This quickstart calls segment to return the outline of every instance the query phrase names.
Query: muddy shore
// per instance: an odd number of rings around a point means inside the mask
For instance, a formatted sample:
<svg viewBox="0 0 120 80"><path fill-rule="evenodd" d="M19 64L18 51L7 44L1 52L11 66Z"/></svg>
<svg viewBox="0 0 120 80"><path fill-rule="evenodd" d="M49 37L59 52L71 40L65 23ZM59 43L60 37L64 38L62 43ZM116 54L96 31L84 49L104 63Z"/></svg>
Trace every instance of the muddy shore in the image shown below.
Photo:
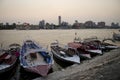
<svg viewBox="0 0 120 80"><path fill-rule="evenodd" d="M120 80L120 48L118 49L116 49L109 52L107 52L100 56L98 56L90 60L83 61L80 65L78 65L76 64L69 67L65 69L60 70L62 71L57 71L52 73L45 77L42 77L34 79L35 80Z"/></svg>

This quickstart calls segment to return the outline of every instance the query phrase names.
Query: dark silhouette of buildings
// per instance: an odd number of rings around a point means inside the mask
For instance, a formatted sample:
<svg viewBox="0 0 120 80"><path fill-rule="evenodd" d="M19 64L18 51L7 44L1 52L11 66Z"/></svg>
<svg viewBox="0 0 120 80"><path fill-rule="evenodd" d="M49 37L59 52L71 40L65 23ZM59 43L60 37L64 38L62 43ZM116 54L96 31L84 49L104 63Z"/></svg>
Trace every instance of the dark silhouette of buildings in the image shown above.
<svg viewBox="0 0 120 80"><path fill-rule="evenodd" d="M105 28L105 22L98 22L97 27L100 28Z"/></svg>
<svg viewBox="0 0 120 80"><path fill-rule="evenodd" d="M85 27L88 28L95 28L96 26L95 22L91 21L86 21L84 24Z"/></svg>
<svg viewBox="0 0 120 80"><path fill-rule="evenodd" d="M106 25L107 24L103 21L99 22L97 22L97 25L94 21L90 20L83 23L78 22L78 20L74 20L76 21L71 25L67 22L66 21L62 21L61 18L61 16L58 16L58 25L56 25L52 23L45 22L45 20L41 20L38 25L32 25L28 23L22 23L21 25L19 21L18 24L14 23L10 25L7 21L6 24L0 23L0 29L12 29L27 30L31 30L46 29L83 29L88 28L92 29L97 28L104 28L102 29L107 28L114 28L112 29L120 28L119 23L116 23L112 22L110 26Z"/></svg>
<svg viewBox="0 0 120 80"><path fill-rule="evenodd" d="M120 28L119 23L116 23L112 22L111 24L111 28Z"/></svg>

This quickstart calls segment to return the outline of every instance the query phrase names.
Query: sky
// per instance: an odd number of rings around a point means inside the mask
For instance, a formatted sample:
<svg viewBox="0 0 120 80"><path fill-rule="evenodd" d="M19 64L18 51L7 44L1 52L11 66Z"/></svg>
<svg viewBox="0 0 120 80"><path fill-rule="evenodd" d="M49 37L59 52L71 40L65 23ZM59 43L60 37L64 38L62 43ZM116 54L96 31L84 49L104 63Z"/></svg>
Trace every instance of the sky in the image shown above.
<svg viewBox="0 0 120 80"><path fill-rule="evenodd" d="M71 24L73 24L75 20L78 20L78 22L82 22L83 23L86 21L92 20L93 21L97 23L97 22L101 21L105 21L108 26L109 24L110 26L111 22L115 22L120 24L120 0L0 0L0 24L1 22L6 23L6 22L13 23L18 23L18 22L22 23L27 22L33 24L39 24L40 19L41 20L45 20L47 22L51 23L58 24L58 16L60 16L62 17L62 21L65 21Z"/></svg>

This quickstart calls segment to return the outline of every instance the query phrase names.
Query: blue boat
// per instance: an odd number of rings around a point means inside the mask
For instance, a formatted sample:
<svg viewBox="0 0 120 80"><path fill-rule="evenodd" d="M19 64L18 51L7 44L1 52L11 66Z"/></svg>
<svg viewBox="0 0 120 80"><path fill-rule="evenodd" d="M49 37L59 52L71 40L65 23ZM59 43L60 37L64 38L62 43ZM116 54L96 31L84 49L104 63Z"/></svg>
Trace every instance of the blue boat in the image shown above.
<svg viewBox="0 0 120 80"><path fill-rule="evenodd" d="M31 40L28 40L24 41L24 42L20 51L20 64L26 71L36 73L42 76L47 76L48 73L50 69L51 69L54 62L52 54L45 48L44 48L35 42L36 41Z"/></svg>

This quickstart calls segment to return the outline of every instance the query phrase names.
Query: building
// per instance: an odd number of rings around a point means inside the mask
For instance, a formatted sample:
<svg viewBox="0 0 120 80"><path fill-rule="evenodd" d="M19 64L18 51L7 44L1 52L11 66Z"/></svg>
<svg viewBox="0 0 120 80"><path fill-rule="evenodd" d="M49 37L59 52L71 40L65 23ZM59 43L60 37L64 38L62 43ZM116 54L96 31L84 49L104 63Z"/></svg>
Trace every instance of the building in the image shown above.
<svg viewBox="0 0 120 80"><path fill-rule="evenodd" d="M96 26L95 22L91 21L86 21L84 24L85 27L88 28L95 28Z"/></svg>
<svg viewBox="0 0 120 80"><path fill-rule="evenodd" d="M61 26L61 16L58 16L58 25Z"/></svg>
<svg viewBox="0 0 120 80"><path fill-rule="evenodd" d="M62 25L58 28L61 29L68 29L69 27L69 26L68 22L63 21L61 24Z"/></svg>
<svg viewBox="0 0 120 80"><path fill-rule="evenodd" d="M21 30L29 30L30 28L30 24L25 22L22 24L17 25L16 29Z"/></svg>
<svg viewBox="0 0 120 80"><path fill-rule="evenodd" d="M98 28L105 28L105 22L98 22L97 25Z"/></svg>
<svg viewBox="0 0 120 80"><path fill-rule="evenodd" d="M73 25L73 29L79 29L80 26L79 25L78 21L76 19L75 22Z"/></svg>
<svg viewBox="0 0 120 80"><path fill-rule="evenodd" d="M39 26L35 25L29 25L31 24L24 22L26 23L20 24L19 23L16 27L17 30L38 30L39 28Z"/></svg>
<svg viewBox="0 0 120 80"><path fill-rule="evenodd" d="M79 23L76 19L74 24L73 22L73 24L72 28L75 29L77 29L84 28L84 24L83 23Z"/></svg>
<svg viewBox="0 0 120 80"><path fill-rule="evenodd" d="M112 22L111 24L111 28L120 28L119 25L119 23L116 23Z"/></svg>
<svg viewBox="0 0 120 80"><path fill-rule="evenodd" d="M41 29L45 29L45 20L41 20L39 23L39 28Z"/></svg>

